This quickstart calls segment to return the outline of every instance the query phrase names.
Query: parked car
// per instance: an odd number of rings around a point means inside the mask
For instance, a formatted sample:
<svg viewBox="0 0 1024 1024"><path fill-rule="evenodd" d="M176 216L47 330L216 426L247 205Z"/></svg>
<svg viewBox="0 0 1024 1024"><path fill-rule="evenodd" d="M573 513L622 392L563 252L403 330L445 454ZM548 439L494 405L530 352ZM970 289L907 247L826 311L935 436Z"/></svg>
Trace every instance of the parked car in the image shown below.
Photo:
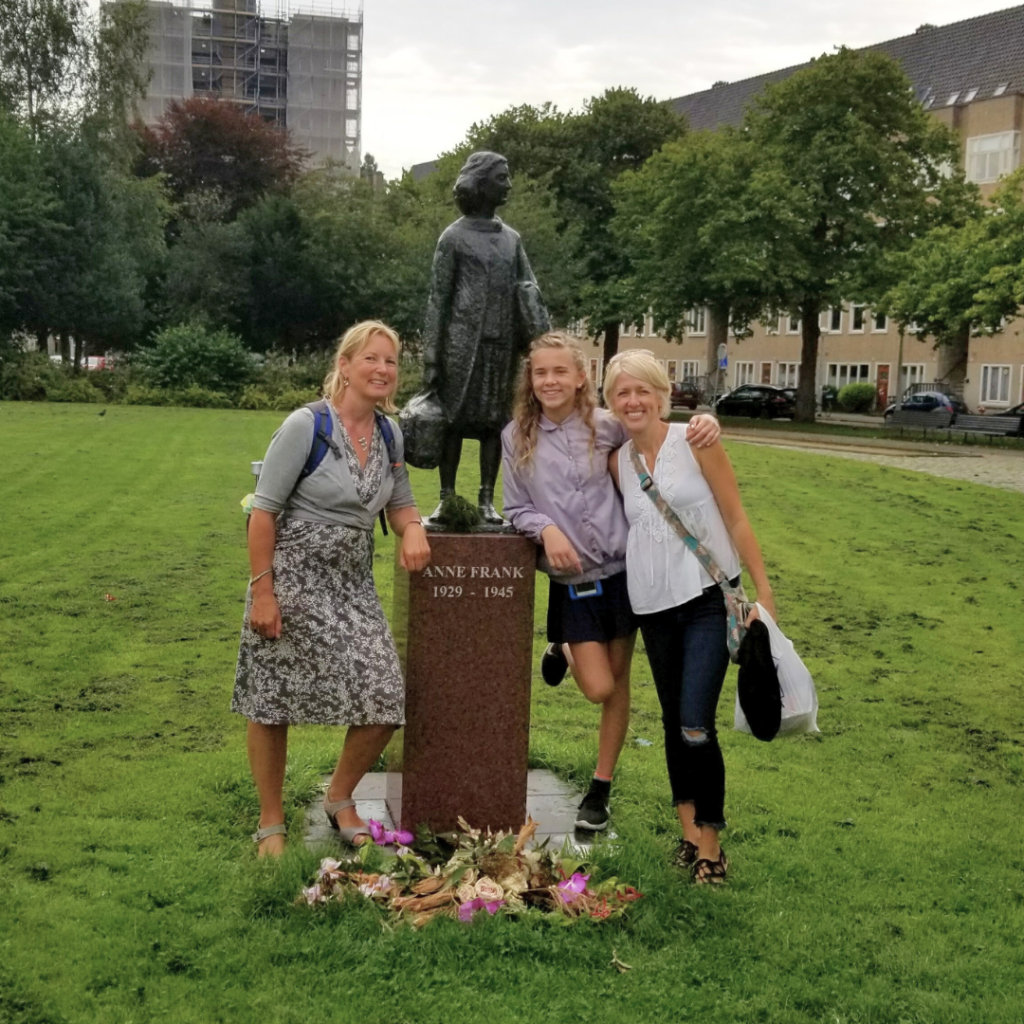
<svg viewBox="0 0 1024 1024"><path fill-rule="evenodd" d="M692 410L697 408L700 396L699 388L695 383L687 381L672 383L670 400L672 408L687 408Z"/></svg>
<svg viewBox="0 0 1024 1024"><path fill-rule="evenodd" d="M792 417L795 410L795 400L785 389L769 385L758 385L748 384L736 388L720 398L716 403L715 410L718 415L735 416L745 416L756 418Z"/></svg>
<svg viewBox="0 0 1024 1024"><path fill-rule="evenodd" d="M1024 403L1022 403L1009 409L998 413L992 414L994 415L1006 417L1013 417L1024 416Z"/></svg>
<svg viewBox="0 0 1024 1024"><path fill-rule="evenodd" d="M964 403L958 399L936 391L923 391L912 394L900 404L903 411L910 412L949 412L954 416L967 413L967 409ZM897 409L896 403L892 403L885 409L883 416L887 421Z"/></svg>

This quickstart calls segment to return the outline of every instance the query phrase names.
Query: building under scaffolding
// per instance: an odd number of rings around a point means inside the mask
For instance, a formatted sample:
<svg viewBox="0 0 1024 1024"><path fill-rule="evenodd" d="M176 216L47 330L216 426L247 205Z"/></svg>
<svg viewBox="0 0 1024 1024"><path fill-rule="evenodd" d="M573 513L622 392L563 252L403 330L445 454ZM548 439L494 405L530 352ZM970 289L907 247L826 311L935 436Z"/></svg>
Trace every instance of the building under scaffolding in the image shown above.
<svg viewBox="0 0 1024 1024"><path fill-rule="evenodd" d="M194 96L208 96L232 103L267 120L287 127L295 144L308 151L315 165L332 159L357 174L361 158L362 11L348 12L325 0L299 0L290 7L278 0L272 11L255 0L148 0L151 24L148 60L153 73L146 98L140 104L140 114L147 123L157 122L171 101Z"/></svg>

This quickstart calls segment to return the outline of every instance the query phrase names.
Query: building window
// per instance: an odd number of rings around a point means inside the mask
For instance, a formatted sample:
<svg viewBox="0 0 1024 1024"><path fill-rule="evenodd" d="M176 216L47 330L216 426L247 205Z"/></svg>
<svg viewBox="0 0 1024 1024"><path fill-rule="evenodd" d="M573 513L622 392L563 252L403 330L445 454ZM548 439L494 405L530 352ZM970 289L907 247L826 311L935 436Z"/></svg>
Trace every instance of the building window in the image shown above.
<svg viewBox="0 0 1024 1024"><path fill-rule="evenodd" d="M346 124L346 136L350 138L355 138L358 134L358 123L356 119L346 119L345 126Z"/></svg>
<svg viewBox="0 0 1024 1024"><path fill-rule="evenodd" d="M1005 132L968 138L966 146L966 174L967 180L977 183L993 182L1002 176L1011 172L1018 166L1020 155L1020 133L1013 131Z"/></svg>
<svg viewBox="0 0 1024 1024"><path fill-rule="evenodd" d="M887 319L886 314L876 313L873 318L872 328L873 332L887 332Z"/></svg>
<svg viewBox="0 0 1024 1024"><path fill-rule="evenodd" d="M694 380L700 376L699 362L694 360L682 361L682 380Z"/></svg>
<svg viewBox="0 0 1024 1024"><path fill-rule="evenodd" d="M739 387L745 384L753 383L755 378L755 363L751 361L749 362L737 362L735 365L735 386Z"/></svg>
<svg viewBox="0 0 1024 1024"><path fill-rule="evenodd" d="M799 382L799 363L793 362L779 362L777 365L776 378L776 385L782 387L797 387Z"/></svg>
<svg viewBox="0 0 1024 1024"><path fill-rule="evenodd" d="M674 382L677 380L678 362L677 360L668 360L666 368L668 377L670 382Z"/></svg>
<svg viewBox="0 0 1024 1024"><path fill-rule="evenodd" d="M706 335L707 331L706 324L706 307L698 307L690 311L689 328L689 334L694 335Z"/></svg>
<svg viewBox="0 0 1024 1024"><path fill-rule="evenodd" d="M847 364L829 363L828 368L828 384L838 390L851 383L869 380L870 370L870 364Z"/></svg>
<svg viewBox="0 0 1024 1024"><path fill-rule="evenodd" d="M831 333L840 333L842 326L842 305L835 307L831 307L828 313L828 331Z"/></svg>
<svg viewBox="0 0 1024 1024"><path fill-rule="evenodd" d="M603 374L603 361L598 358L591 358L589 361L589 374L591 382L597 387L601 386Z"/></svg>
<svg viewBox="0 0 1024 1024"><path fill-rule="evenodd" d="M789 315L784 318L787 334L799 334L801 330L801 320L798 316Z"/></svg>
<svg viewBox="0 0 1024 1024"><path fill-rule="evenodd" d="M359 48L359 34L348 34L347 43L347 48L356 52Z"/></svg>
<svg viewBox="0 0 1024 1024"><path fill-rule="evenodd" d="M865 305L853 305L851 308L851 324L850 329L851 333L861 333L864 331L865 309Z"/></svg>
<svg viewBox="0 0 1024 1024"><path fill-rule="evenodd" d="M352 90L346 91L346 110L358 110L358 94Z"/></svg>
<svg viewBox="0 0 1024 1024"><path fill-rule="evenodd" d="M924 379L924 364L904 364L901 369L900 392L904 393L907 389L913 385L922 383Z"/></svg>
<svg viewBox="0 0 1024 1024"><path fill-rule="evenodd" d="M1010 387L1011 367L1007 365L982 365L982 371L980 401L984 403L999 404L1009 404L1010 398Z"/></svg>

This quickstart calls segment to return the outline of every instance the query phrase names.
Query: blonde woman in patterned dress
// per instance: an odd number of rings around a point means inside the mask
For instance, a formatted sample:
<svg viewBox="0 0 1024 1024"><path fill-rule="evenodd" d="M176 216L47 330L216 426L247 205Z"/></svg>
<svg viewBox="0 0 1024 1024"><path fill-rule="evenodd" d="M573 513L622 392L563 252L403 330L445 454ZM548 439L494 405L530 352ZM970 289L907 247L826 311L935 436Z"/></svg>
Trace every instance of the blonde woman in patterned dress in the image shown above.
<svg viewBox="0 0 1024 1024"><path fill-rule="evenodd" d="M396 728L404 723L404 686L395 646L375 589L372 574L375 518L383 508L400 543L400 564L408 571L420 571L430 562L430 548L410 488L398 426L393 424L396 457L392 466L374 411L395 411L391 400L397 384L399 340L392 328L374 320L352 326L342 339L324 389L331 418L333 447L310 475L299 479L313 445L314 413L306 407L291 414L271 440L257 487L248 536L251 578L231 708L249 718L247 737L249 760L260 801L259 828L253 837L261 856L278 856L284 851L286 826L282 797L288 726L301 723L348 725L347 735L323 803L328 820L353 845L370 835L352 800L352 791L384 749Z"/></svg>

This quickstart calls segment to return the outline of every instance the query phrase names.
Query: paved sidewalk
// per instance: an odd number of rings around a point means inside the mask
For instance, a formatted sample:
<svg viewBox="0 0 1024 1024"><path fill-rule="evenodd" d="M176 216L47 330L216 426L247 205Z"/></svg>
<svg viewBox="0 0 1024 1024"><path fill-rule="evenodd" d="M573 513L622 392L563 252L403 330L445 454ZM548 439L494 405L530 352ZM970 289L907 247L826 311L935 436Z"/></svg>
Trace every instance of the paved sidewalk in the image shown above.
<svg viewBox="0 0 1024 1024"><path fill-rule="evenodd" d="M727 429L722 436L728 440L800 450L813 454L826 454L990 486L1024 494L1024 450L987 450L979 446L938 445L827 435L819 439L805 433Z"/></svg>

